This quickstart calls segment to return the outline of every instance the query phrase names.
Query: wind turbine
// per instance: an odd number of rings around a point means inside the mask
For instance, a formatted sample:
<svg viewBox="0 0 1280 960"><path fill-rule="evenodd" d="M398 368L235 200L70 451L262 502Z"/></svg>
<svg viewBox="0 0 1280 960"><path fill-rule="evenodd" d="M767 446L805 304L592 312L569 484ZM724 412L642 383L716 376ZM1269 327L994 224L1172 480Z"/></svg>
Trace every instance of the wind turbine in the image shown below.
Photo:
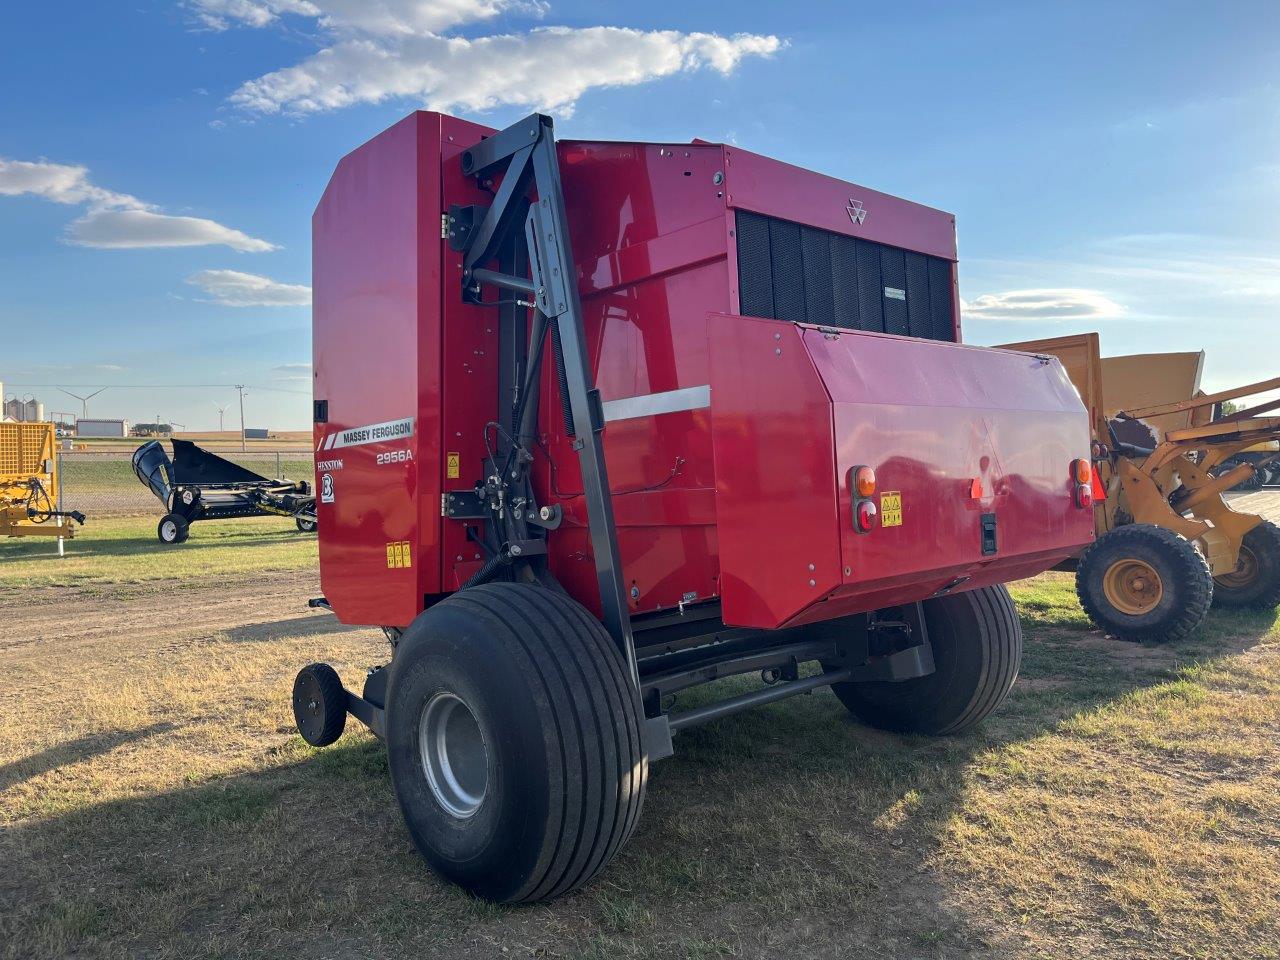
<svg viewBox="0 0 1280 960"><path fill-rule="evenodd" d="M225 411L229 408L230 403L219 405L216 401L212 401L215 406L218 410L219 418L219 433L223 432L224 426L224 417Z"/></svg>
<svg viewBox="0 0 1280 960"><path fill-rule="evenodd" d="M109 387L104 387L86 396L81 396L63 388L57 388L62 392L82 402L82 415L81 419L88 419L87 412L87 401L105 391Z"/></svg>

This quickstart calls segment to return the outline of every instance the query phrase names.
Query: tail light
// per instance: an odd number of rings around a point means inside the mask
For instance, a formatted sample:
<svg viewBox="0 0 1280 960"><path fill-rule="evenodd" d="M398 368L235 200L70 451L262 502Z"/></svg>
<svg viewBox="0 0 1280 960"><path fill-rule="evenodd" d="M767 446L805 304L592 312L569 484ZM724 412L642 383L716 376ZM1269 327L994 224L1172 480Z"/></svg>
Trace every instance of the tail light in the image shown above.
<svg viewBox="0 0 1280 960"><path fill-rule="evenodd" d="M1074 501L1076 506L1082 509L1092 506L1094 499L1094 485L1095 477L1091 463L1088 459L1082 458L1071 461L1071 476L1074 486Z"/></svg>
<svg viewBox="0 0 1280 960"><path fill-rule="evenodd" d="M874 496L876 489L876 476L873 468L865 465L856 467L853 472L854 481L853 486L856 497L867 498Z"/></svg>
<svg viewBox="0 0 1280 960"><path fill-rule="evenodd" d="M864 499L857 501L855 508L855 522L857 529L860 533L868 533L877 525L879 512L874 500Z"/></svg>

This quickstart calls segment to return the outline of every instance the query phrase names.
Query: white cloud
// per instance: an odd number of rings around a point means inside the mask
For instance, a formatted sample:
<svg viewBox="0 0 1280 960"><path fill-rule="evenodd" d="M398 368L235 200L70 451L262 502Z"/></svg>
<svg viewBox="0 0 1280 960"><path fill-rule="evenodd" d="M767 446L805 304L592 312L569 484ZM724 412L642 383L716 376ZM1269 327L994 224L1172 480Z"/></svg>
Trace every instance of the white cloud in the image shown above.
<svg viewBox="0 0 1280 960"><path fill-rule="evenodd" d="M77 245L104 248L140 248L225 245L240 251L261 252L276 249L275 245L205 218L169 215L131 195L108 190L91 183L87 167L43 161L21 161L0 159L0 196L33 196L63 204L87 204L88 211L68 226L67 241Z"/></svg>
<svg viewBox="0 0 1280 960"><path fill-rule="evenodd" d="M276 365L272 371L282 375L272 378L277 381L303 382L312 380L312 364L308 362L292 362Z"/></svg>
<svg viewBox="0 0 1280 960"><path fill-rule="evenodd" d="M967 319L1011 321L1034 321L1095 320L1114 319L1124 314L1124 308L1097 290L1064 288L1015 290L979 296L963 304L963 316Z"/></svg>
<svg viewBox="0 0 1280 960"><path fill-rule="evenodd" d="M491 18L505 11L512 10L539 15L547 9L543 0L190 0L198 21L205 27L223 31L233 24L257 28L265 27L290 14L317 19L321 25L336 32L360 32L382 35L439 32L461 24Z"/></svg>
<svg viewBox="0 0 1280 960"><path fill-rule="evenodd" d="M97 205L133 209L144 209L147 205L134 197L100 188L90 182L87 168L79 165L60 164L41 160L35 162L0 159L0 194L9 196L30 195L63 204L91 203Z"/></svg>
<svg viewBox="0 0 1280 960"><path fill-rule="evenodd" d="M117 249L224 245L242 252L264 252L276 249L275 245L205 218L165 215L143 210L104 210L91 211L70 225L67 232L68 241L76 245L102 248Z"/></svg>
<svg viewBox="0 0 1280 960"><path fill-rule="evenodd" d="M309 306L311 302L311 288L305 285L281 283L263 276L231 270L203 270L188 278L186 282L199 287L216 303L229 306L243 307L262 306Z"/></svg>
<svg viewBox="0 0 1280 960"><path fill-rule="evenodd" d="M264 27L278 19L280 14L291 13L314 17L319 15L318 9L305 0L194 0L191 4L198 22L207 29L222 31L228 29L233 23L253 27Z"/></svg>
<svg viewBox="0 0 1280 960"><path fill-rule="evenodd" d="M727 75L746 56L770 56L783 45L777 37L742 34L732 36L608 27L573 28L547 27L521 35L502 35L471 39L424 34L380 39L356 38L344 40L293 66L245 83L231 97L232 102L248 111L308 113L399 97L417 98L433 110L484 110L506 104L567 111L581 94L592 88L633 85L706 66Z"/></svg>
<svg viewBox="0 0 1280 960"><path fill-rule="evenodd" d="M471 38L445 35L453 28L512 12L540 18L550 8L546 0L187 0L204 26L224 30L233 23L258 28L274 24L287 14L311 18L327 37L327 45L300 63L245 82L229 97L232 103L249 112L304 114L394 98L413 98L432 109L481 111L507 104L568 112L583 93L595 87L634 85L706 66L728 75L745 56L771 56L784 45L778 37L749 34L726 35L612 27L544 27L524 33L500 34Z"/></svg>

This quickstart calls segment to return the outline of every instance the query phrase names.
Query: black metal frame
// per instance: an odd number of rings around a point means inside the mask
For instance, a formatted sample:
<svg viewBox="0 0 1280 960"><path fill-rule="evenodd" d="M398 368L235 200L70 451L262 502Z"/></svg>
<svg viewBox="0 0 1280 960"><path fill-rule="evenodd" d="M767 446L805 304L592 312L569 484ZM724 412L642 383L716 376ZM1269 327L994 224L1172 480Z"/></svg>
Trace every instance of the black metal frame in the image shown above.
<svg viewBox="0 0 1280 960"><path fill-rule="evenodd" d="M500 412L507 422L485 482L492 516L487 529L502 531L494 560L510 562L530 554L545 555L545 528L558 521L557 511L536 507L528 481L529 454L523 442L536 434L538 380L546 337L553 341L566 429L578 454L602 610L602 623L623 652L633 683L640 686L634 640L626 598L601 435L604 424L599 394L592 380L551 117L536 113L465 151L461 156L462 172L488 184L501 179L486 211L455 209L450 216L467 227L456 232L455 244L463 253L462 296L479 304L484 284L533 299L508 303L500 320ZM527 304L536 308L526 350L521 352ZM537 200L527 197L532 186ZM498 270L488 267L497 258ZM542 528L531 535L530 525Z"/></svg>

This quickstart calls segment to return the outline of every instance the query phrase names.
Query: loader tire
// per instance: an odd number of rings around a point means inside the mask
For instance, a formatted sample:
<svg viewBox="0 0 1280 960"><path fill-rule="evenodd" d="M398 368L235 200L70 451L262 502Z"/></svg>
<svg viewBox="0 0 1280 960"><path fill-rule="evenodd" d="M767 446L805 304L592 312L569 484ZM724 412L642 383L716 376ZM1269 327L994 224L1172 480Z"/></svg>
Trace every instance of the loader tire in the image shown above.
<svg viewBox="0 0 1280 960"><path fill-rule="evenodd" d="M486 900L508 903L550 899L581 886L602 870L634 831L641 809L649 769L640 739L643 710L618 648L597 619L567 595L529 584L494 582L462 590L419 615L402 636L390 668L387 704L387 749L392 782L411 837L426 860L441 875Z"/></svg>
<svg viewBox="0 0 1280 960"><path fill-rule="evenodd" d="M189 536L189 523L182 515L170 513L162 517L157 526L157 536L161 543L168 545L174 545L179 544L187 540Z"/></svg>
<svg viewBox="0 0 1280 960"><path fill-rule="evenodd" d="M872 681L833 684L832 690L854 716L871 726L893 731L943 735L959 733L982 721L1003 702L1015 682L1022 654L1022 631L1012 599L1003 584L924 601L923 612L935 663L934 673L902 682Z"/></svg>
<svg viewBox="0 0 1280 960"><path fill-rule="evenodd" d="M1170 530L1151 524L1132 524L1114 529L1097 539L1081 556L1076 571L1076 590L1084 611L1101 630L1116 639L1134 642L1164 643L1184 638L1203 622L1214 596L1214 583L1206 561L1189 540Z"/></svg>
<svg viewBox="0 0 1280 960"><path fill-rule="evenodd" d="M1237 568L1233 572L1214 577L1213 600L1215 605L1223 607L1246 607L1267 610L1280 606L1280 528L1273 522L1264 520L1243 536Z"/></svg>

